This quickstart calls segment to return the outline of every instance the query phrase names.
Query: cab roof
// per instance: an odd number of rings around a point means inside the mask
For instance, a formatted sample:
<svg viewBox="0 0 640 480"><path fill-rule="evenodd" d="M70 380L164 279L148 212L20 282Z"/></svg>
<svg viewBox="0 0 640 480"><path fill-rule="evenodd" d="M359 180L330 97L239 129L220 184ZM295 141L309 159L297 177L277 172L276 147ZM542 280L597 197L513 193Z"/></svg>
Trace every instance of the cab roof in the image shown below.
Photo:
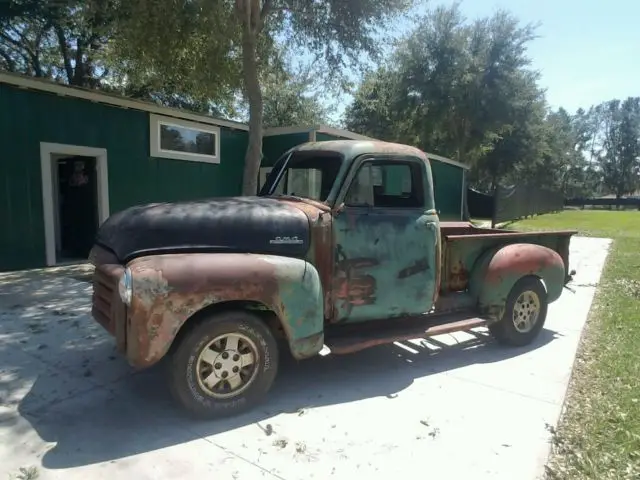
<svg viewBox="0 0 640 480"><path fill-rule="evenodd" d="M322 151L338 153L345 157L345 159L352 159L360 155L369 154L383 153L417 157L427 162L428 158L423 151L411 146L395 143L373 140L328 140L330 141L308 142L292 147L291 151Z"/></svg>

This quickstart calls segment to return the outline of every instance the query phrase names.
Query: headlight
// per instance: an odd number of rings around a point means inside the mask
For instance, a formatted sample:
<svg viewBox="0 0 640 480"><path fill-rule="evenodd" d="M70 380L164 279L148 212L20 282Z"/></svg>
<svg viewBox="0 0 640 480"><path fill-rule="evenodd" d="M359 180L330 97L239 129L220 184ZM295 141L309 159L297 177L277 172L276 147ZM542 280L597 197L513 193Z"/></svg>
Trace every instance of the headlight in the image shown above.
<svg viewBox="0 0 640 480"><path fill-rule="evenodd" d="M118 289L121 299L126 306L130 306L132 297L132 277L130 269L126 268L124 272L119 281Z"/></svg>

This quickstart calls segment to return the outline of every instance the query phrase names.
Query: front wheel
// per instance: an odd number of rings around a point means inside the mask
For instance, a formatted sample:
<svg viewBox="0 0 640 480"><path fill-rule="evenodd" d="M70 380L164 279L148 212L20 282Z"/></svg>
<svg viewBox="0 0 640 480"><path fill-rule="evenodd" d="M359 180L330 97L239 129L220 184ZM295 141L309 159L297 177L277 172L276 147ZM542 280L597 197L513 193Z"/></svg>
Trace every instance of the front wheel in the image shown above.
<svg viewBox="0 0 640 480"><path fill-rule="evenodd" d="M512 346L522 346L530 344L540 332L545 322L548 308L548 298L546 290L541 280L536 277L526 277L518 280L509 293L502 318L497 322L489 326L489 330L499 343Z"/></svg>
<svg viewBox="0 0 640 480"><path fill-rule="evenodd" d="M277 344L268 326L258 317L248 312L239 311L221 313L207 318L186 333L174 350L168 366L171 391L180 404L196 416L209 418L234 415L250 409L264 399L276 376L278 364L278 351Z"/></svg>

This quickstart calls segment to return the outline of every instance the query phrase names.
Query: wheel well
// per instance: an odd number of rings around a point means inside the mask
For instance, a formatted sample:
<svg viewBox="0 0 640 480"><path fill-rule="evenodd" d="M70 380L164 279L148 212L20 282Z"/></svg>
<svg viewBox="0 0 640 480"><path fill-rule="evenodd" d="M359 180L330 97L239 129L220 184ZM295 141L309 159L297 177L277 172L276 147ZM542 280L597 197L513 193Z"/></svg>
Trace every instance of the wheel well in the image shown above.
<svg viewBox="0 0 640 480"><path fill-rule="evenodd" d="M238 300L211 304L196 312L187 319L180 328L172 342L168 353L171 353L176 346L179 345L181 338L189 331L205 319L220 312L245 310L249 311L260 318L269 328L277 341L286 343L286 335L279 317L268 307L262 303L255 301Z"/></svg>
<svg viewBox="0 0 640 480"><path fill-rule="evenodd" d="M513 286L514 286L519 282L525 279L538 280L541 284L546 294L547 292L548 294L548 290L546 282L542 275L532 274L526 274L528 275L524 275L517 280L516 281Z"/></svg>

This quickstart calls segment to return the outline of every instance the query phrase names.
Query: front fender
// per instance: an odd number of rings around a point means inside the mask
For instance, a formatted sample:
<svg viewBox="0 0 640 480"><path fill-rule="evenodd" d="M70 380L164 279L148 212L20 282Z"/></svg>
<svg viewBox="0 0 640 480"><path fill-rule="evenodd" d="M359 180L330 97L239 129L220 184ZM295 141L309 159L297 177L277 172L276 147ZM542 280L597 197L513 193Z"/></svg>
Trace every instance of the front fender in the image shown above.
<svg viewBox="0 0 640 480"><path fill-rule="evenodd" d="M299 359L315 355L322 349L324 316L322 288L318 273L314 266L300 259L269 255L247 254L198 254L157 255L138 258L128 265L132 273L133 294L129 315L130 319L127 346L127 355L131 363L137 366L148 366L158 361L166 354L179 330L192 315L208 306L225 302L238 301L256 302L265 306L277 315L286 334L293 356Z"/></svg>
<svg viewBox="0 0 640 480"><path fill-rule="evenodd" d="M483 253L474 264L469 283L469 292L476 301L480 312L494 316L496 320L501 317L510 291L516 282L523 277L532 275L541 278L544 282L547 291L549 304L558 299L562 293L566 271L564 263L560 255L552 249L540 245L524 243L519 243L493 248Z"/></svg>

